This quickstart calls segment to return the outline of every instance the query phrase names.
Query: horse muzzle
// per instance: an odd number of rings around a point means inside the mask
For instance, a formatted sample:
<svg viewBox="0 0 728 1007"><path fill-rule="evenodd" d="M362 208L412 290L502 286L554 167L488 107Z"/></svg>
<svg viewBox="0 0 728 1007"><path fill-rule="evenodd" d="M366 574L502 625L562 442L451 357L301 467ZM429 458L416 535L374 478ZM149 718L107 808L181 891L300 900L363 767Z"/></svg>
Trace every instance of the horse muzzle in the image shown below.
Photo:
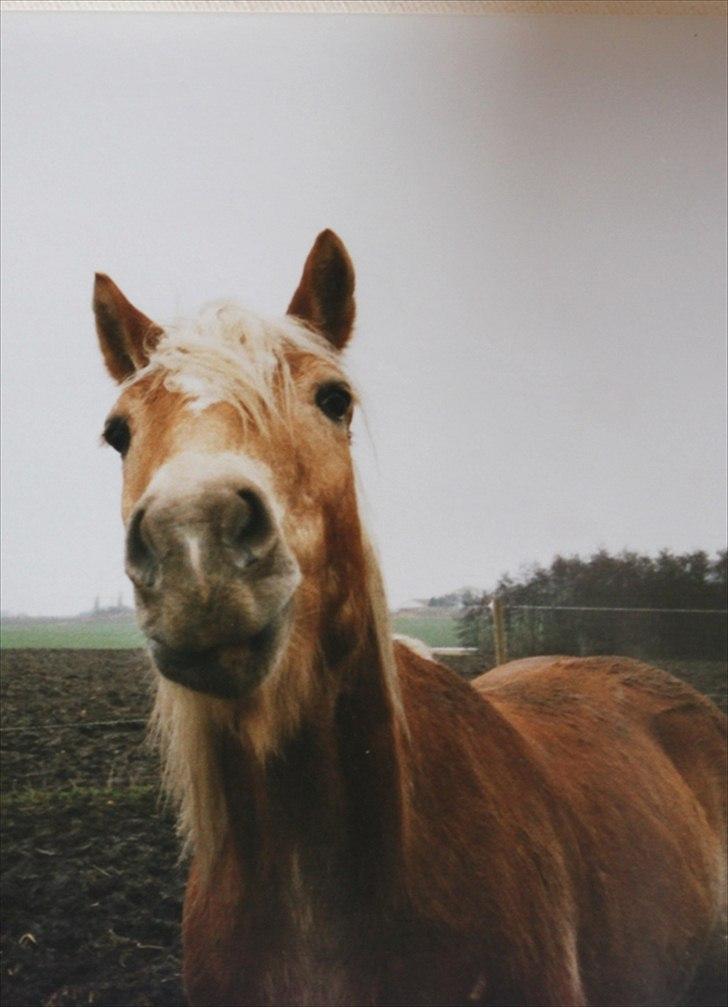
<svg viewBox="0 0 728 1007"><path fill-rule="evenodd" d="M137 610L156 666L163 675L189 688L227 698L248 694L272 669L285 644L292 620L294 594L300 581L299 567L284 540L270 495L259 483L245 477L242 470L208 466L198 479L173 479L162 469L133 511L126 530L126 570L135 587Z"/></svg>

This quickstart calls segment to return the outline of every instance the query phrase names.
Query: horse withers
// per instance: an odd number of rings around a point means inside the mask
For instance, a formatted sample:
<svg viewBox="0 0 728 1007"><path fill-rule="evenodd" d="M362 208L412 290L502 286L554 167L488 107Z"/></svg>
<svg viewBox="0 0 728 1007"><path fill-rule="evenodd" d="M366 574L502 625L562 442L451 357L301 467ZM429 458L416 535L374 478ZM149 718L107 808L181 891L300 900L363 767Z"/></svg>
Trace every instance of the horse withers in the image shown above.
<svg viewBox="0 0 728 1007"><path fill-rule="evenodd" d="M164 756L165 785L179 803L179 824L191 861L183 916L184 978L190 1004L203 1005L618 1005L720 1004L725 946L725 720L707 699L663 672L626 658L537 658L500 667L469 684L422 653L391 639L378 567L358 515L348 431L357 399L342 362L354 319L354 272L339 237L325 230L315 242L285 317L268 322L228 301L207 307L194 320L162 328L133 307L109 278L98 274L93 303L105 365L121 389L103 434L123 458L123 514L126 530L126 566L157 675L155 726Z"/></svg>

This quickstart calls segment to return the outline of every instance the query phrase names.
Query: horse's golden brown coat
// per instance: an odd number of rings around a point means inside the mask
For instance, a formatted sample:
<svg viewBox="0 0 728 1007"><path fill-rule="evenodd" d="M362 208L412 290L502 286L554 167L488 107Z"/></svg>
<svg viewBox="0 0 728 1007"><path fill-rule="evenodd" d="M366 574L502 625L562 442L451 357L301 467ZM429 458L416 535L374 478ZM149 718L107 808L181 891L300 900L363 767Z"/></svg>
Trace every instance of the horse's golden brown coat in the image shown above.
<svg viewBox="0 0 728 1007"><path fill-rule="evenodd" d="M345 834L347 767L337 763L335 734L327 751L323 721L310 729L320 747L304 769L317 777L307 819L290 818L276 841L282 859L276 870L258 880L260 891L249 897L236 872L237 855L230 851L215 890L202 897L193 884L186 905L187 982L194 1003L291 1003L596 1005L679 1004L702 969L720 968L725 812L721 783L725 721L706 699L667 674L627 659L537 659L504 666L469 684L402 647L396 648L409 736L392 755L400 764L379 766L382 792L357 793L365 801L364 816L379 816L391 798L393 778L401 773L405 781L399 836L371 829L357 866L368 872L362 893L340 879L346 893L327 891L327 862L311 858L307 882L293 884L289 857L304 843L326 858L335 876L342 843L350 857L352 837ZM688 741L702 782L696 794L691 788L688 749L665 740L663 724L673 716L689 719ZM382 882L380 856L401 870L383 902L374 887ZM295 914L306 914L319 939L304 947ZM323 842L305 830L332 830Z"/></svg>

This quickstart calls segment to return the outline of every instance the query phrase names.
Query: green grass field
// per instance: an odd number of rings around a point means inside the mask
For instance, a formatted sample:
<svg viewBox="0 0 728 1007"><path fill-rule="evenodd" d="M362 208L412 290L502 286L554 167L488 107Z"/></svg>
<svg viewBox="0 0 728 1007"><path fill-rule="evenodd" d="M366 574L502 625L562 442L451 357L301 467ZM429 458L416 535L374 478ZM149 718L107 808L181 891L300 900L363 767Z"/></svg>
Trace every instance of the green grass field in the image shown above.
<svg viewBox="0 0 728 1007"><path fill-rule="evenodd" d="M45 649L129 649L143 646L144 639L136 624L130 621L113 620L34 622L11 621L0 625L0 649L12 649L40 648Z"/></svg>
<svg viewBox="0 0 728 1007"><path fill-rule="evenodd" d="M430 647L456 647L461 645L457 633L457 620L451 616L443 617L433 617L426 615L402 615L393 617L393 632L421 640Z"/></svg>
<svg viewBox="0 0 728 1007"><path fill-rule="evenodd" d="M40 648L45 649L129 649L144 646L143 635L131 619L98 619L91 620L33 621L10 620L0 625L0 649ZM459 646L456 620L450 616L409 615L395 616L393 623L394 632L419 639L430 646Z"/></svg>

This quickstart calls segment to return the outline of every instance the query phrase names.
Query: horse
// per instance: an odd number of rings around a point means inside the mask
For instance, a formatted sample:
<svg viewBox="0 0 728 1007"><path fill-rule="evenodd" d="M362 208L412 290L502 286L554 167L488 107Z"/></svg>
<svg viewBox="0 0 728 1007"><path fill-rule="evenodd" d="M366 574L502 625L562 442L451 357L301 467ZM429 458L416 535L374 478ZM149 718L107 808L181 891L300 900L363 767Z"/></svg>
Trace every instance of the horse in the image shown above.
<svg viewBox="0 0 728 1007"><path fill-rule="evenodd" d="M349 429L358 398L342 362L355 317L354 266L340 238L326 230L316 238L285 316L267 321L231 302L212 303L191 320L160 327L132 305L108 276L96 274L93 303L100 349L120 392L102 436L123 458L122 514L125 527L126 565L157 683L153 723L163 755L164 786L178 804L180 836L191 859L183 911L184 984L191 1005L509 1005L521 1007L719 1003L725 948L725 717L690 686L651 666L625 658L542 657L509 663L468 682L436 661L428 651L392 638L378 562L358 514Z"/></svg>

